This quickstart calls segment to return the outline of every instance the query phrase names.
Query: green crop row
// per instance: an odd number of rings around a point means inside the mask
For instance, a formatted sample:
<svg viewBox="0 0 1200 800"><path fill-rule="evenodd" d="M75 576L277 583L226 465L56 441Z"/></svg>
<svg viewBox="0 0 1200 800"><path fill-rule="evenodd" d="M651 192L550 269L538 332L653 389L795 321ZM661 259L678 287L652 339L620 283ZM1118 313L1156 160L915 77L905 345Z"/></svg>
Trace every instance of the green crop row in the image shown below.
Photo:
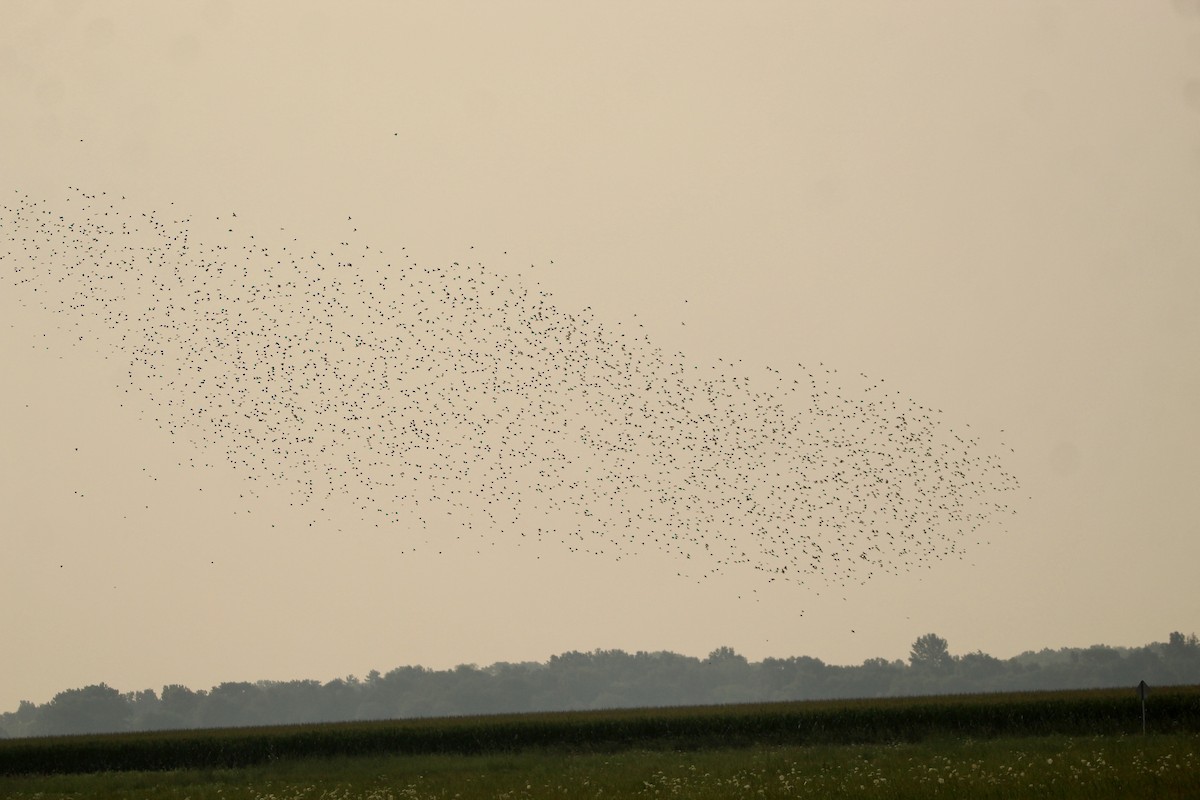
<svg viewBox="0 0 1200 800"><path fill-rule="evenodd" d="M1138 734L1142 729L1141 703L1134 690L1095 690L1089 691L950 696L847 701L828 701L489 716L270 727L173 731L0 740L0 775L240 767L282 759L389 754L469 754L502 753L541 748L576 752L625 750L630 748L687 750L746 745L856 744L918 741L935 737L986 738L1008 736ZM1148 703L1149 728L1154 732L1200 732L1200 686L1157 689Z"/></svg>

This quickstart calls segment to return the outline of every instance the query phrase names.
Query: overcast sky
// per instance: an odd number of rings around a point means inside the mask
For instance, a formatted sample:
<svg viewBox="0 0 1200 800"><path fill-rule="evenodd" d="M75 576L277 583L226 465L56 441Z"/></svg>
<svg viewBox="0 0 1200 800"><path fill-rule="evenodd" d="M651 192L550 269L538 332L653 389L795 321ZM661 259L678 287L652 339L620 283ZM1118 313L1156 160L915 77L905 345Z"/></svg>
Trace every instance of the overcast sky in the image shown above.
<svg viewBox="0 0 1200 800"><path fill-rule="evenodd" d="M245 474L215 452L170 435L116 353L29 303L0 258L0 538L0 710L100 681L125 691L176 683L204 689L221 681L334 677L392 668L538 660L572 649L670 650L700 656L725 644L752 659L808 654L836 664L905 657L916 636L937 631L957 654L978 649L1001 657L1048 646L1137 645L1200 629L1198 482L1200 478L1200 4L1193 2L457 3L8 3L0 27L0 206L24 194L66 214L73 188L126 198L124 207L190 220L198 240L214 240L236 211L241 239L287 235L308 251L349 241L428 266L470 261L549 293L555 306L640 335L697 369L731 362L753 382L779 366L801 364L882 381L1000 457L1022 487L1002 499L1015 510L964 539L965 556L829 591L815 582L765 585L761 573L733 570L709 582L677 577L677 559L653 553L619 559L575 553L553 541L517 547L512 530L475 530L484 547L455 546L456 523L429 523L417 552L401 552L416 533L380 533L373 518L334 507L321 516L268 487L249 494Z"/></svg>

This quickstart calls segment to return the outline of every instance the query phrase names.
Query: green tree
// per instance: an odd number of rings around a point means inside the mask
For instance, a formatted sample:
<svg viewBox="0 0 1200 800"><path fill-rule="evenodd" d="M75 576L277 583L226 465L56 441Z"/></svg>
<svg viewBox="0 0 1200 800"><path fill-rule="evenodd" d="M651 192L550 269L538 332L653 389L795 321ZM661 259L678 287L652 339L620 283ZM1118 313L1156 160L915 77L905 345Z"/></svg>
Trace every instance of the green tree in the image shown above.
<svg viewBox="0 0 1200 800"><path fill-rule="evenodd" d="M1172 631L1169 635L1168 643L1167 647L1169 652L1182 653L1196 650L1200 643L1194 633L1186 636L1181 632L1177 631Z"/></svg>
<svg viewBox="0 0 1200 800"><path fill-rule="evenodd" d="M737 653L733 648L726 646L721 646L709 653L706 663L713 664L735 664L742 667L748 663L747 659L743 656Z"/></svg>
<svg viewBox="0 0 1200 800"><path fill-rule="evenodd" d="M173 728L186 728L198 725L200 709L206 696L206 692L196 692L183 685L172 684L163 686L160 696L160 710L166 720L166 727Z"/></svg>
<svg viewBox="0 0 1200 800"><path fill-rule="evenodd" d="M996 658L981 651L977 651L960 656L957 660L957 673L966 679L984 685L1005 675L1008 671L1005 663Z"/></svg>
<svg viewBox="0 0 1200 800"><path fill-rule="evenodd" d="M945 670L953 664L953 659L949 653L947 640L934 633L930 633L919 637L914 642L910 651L909 660L911 666L920 669Z"/></svg>
<svg viewBox="0 0 1200 800"><path fill-rule="evenodd" d="M127 699L117 690L102 683L59 693L41 709L40 733L53 734L70 734L126 731L131 709Z"/></svg>

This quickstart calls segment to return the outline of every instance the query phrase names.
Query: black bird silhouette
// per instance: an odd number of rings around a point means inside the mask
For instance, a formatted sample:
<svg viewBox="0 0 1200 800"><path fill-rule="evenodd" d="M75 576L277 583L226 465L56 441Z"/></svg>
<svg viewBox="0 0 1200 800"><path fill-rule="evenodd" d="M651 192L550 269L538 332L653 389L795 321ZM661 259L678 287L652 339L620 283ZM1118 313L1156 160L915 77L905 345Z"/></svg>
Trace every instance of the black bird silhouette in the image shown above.
<svg viewBox="0 0 1200 800"><path fill-rule="evenodd" d="M765 368L751 376L741 362L702 364L662 352L645 334L597 319L590 309L564 311L545 291L490 271L481 263L422 266L351 241L310 250L266 245L231 228L221 241L199 241L184 221L130 208L122 200L75 190L59 210L16 192L0 210L0 265L23 299L57 315L82 340L125 361L128 390L144 393L156 410L155 423L210 458L223 458L254 483L287 487L297 505L349 500L365 518L422 548L431 534L404 528L402 511L416 508L424 520L486 516L480 540L502 537L616 559L653 548L677 555L684 574L698 581L731 569L756 571L769 581L855 586L880 573L898 574L964 555L990 522L1013 512L1003 499L1019 485L994 453L939 421L941 413L885 388L881 380L853 390L831 382L832 368Z"/></svg>

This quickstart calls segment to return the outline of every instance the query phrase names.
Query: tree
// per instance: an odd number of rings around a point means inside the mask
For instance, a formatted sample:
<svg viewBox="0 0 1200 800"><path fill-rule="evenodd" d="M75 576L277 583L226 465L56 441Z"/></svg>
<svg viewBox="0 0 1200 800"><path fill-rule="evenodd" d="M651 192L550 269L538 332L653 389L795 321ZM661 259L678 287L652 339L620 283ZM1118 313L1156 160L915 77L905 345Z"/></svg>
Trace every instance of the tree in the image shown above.
<svg viewBox="0 0 1200 800"><path fill-rule="evenodd" d="M245 682L225 682L211 689L200 709L200 722L203 727L230 727L257 723L253 701L262 694L254 684Z"/></svg>
<svg viewBox="0 0 1200 800"><path fill-rule="evenodd" d="M117 690L103 683L58 693L47 705L42 707L40 732L54 735L121 731L126 729L131 710L126 698Z"/></svg>
<svg viewBox="0 0 1200 800"><path fill-rule="evenodd" d="M949 653L947 640L933 633L928 633L915 640L910 651L909 660L912 667L920 669L944 670L953 664L953 659Z"/></svg>
<svg viewBox="0 0 1200 800"><path fill-rule="evenodd" d="M1169 634L1168 645L1168 651L1178 653L1196 649L1198 645L1198 640L1194 633L1188 636L1178 631L1173 631Z"/></svg>
<svg viewBox="0 0 1200 800"><path fill-rule="evenodd" d="M206 697L206 691L196 692L183 685L173 684L163 686L160 696L160 710L166 720L165 728L186 728L198 725L200 709Z"/></svg>
<svg viewBox="0 0 1200 800"><path fill-rule="evenodd" d="M957 673L967 679L984 685L1006 674L1008 670L1005 663L996 658L981 651L977 651L960 656L957 660Z"/></svg>
<svg viewBox="0 0 1200 800"><path fill-rule="evenodd" d="M709 653L706 663L713 664L732 664L736 663L740 666L748 663L747 659L743 656L737 653L733 648L726 646L721 646Z"/></svg>
<svg viewBox="0 0 1200 800"><path fill-rule="evenodd" d="M1162 652L1162 659L1168 674L1165 678L1174 683L1188 683L1195 682L1196 676L1200 674L1200 646L1194 633L1186 636L1178 631L1172 631L1169 636L1168 642Z"/></svg>

